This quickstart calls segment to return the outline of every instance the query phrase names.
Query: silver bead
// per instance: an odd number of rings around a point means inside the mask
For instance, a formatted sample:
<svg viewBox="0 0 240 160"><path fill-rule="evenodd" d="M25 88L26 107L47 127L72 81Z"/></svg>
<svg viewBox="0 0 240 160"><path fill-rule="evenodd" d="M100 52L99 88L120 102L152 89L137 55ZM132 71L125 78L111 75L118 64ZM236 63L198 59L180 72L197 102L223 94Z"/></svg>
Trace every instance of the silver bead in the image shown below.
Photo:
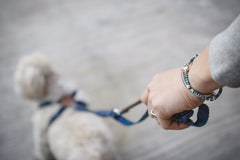
<svg viewBox="0 0 240 160"><path fill-rule="evenodd" d="M189 68L189 66L184 66L181 68L183 72L186 72Z"/></svg>

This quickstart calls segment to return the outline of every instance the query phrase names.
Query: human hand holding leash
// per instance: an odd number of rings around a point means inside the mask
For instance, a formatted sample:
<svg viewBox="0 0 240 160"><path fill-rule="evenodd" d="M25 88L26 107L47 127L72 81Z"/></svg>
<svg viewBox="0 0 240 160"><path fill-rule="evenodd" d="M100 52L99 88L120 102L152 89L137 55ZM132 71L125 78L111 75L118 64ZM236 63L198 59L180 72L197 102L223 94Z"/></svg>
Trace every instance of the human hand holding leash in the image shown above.
<svg viewBox="0 0 240 160"><path fill-rule="evenodd" d="M180 113L186 110L191 110L197 107L203 103L203 100L197 97L191 93L186 89L182 83L180 75L181 68L175 69L160 73L154 76L152 80L149 84L147 88L141 97L141 101L148 106L149 115L153 118L151 111L156 114L156 121L162 128L167 129L184 129L190 126L179 122L172 119L172 116L177 113Z"/></svg>
<svg viewBox="0 0 240 160"><path fill-rule="evenodd" d="M195 57L189 62L188 67L191 67L190 71L185 69L186 72L183 72L184 79L182 80L181 75L181 68L172 69L155 75L152 80L148 85L147 89L144 92L141 97L142 102L147 105L149 114L152 118L155 117L157 122L162 128L167 129L184 129L190 126L180 122L173 119L172 116L178 113L181 113L187 110L191 110L201 105L205 100L209 100L216 99L221 93L217 97L213 94L213 90L221 88L223 86L212 80L210 73L208 61L208 46L203 53L197 58ZM185 87L183 81L183 80L188 82ZM190 86L189 80L192 84ZM206 94L200 94L202 93L208 93ZM187 81L185 78L186 75Z"/></svg>

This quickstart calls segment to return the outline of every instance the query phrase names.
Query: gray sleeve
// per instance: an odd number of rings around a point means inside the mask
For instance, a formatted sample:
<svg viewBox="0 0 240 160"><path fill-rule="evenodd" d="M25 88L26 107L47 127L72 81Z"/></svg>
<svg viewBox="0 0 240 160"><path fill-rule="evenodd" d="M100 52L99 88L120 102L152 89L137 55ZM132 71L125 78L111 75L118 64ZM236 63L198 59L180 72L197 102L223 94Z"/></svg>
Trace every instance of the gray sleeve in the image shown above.
<svg viewBox="0 0 240 160"><path fill-rule="evenodd" d="M212 78L217 82L224 85L231 87L240 87L240 14L231 25L225 30L216 36L212 41L210 45L209 52L209 56L210 70Z"/></svg>

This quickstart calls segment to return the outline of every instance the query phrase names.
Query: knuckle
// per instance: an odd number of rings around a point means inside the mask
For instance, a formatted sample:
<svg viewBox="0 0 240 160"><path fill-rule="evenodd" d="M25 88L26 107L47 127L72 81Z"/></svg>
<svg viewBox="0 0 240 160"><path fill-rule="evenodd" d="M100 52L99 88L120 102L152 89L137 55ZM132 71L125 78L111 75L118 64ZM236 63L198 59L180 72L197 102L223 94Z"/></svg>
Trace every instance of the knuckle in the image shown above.
<svg viewBox="0 0 240 160"><path fill-rule="evenodd" d="M158 115L160 113L163 107L163 106L158 99L154 98L151 100L152 108L153 110L157 112L158 112Z"/></svg>
<svg viewBox="0 0 240 160"><path fill-rule="evenodd" d="M152 101L152 105L153 109L159 110L159 109L161 106L156 99L153 99Z"/></svg>
<svg viewBox="0 0 240 160"><path fill-rule="evenodd" d="M146 92L150 93L151 89L151 85L149 84L146 89Z"/></svg>
<svg viewBox="0 0 240 160"><path fill-rule="evenodd" d="M150 94L148 98L149 103L152 105L153 105L153 102L154 98L152 94Z"/></svg>

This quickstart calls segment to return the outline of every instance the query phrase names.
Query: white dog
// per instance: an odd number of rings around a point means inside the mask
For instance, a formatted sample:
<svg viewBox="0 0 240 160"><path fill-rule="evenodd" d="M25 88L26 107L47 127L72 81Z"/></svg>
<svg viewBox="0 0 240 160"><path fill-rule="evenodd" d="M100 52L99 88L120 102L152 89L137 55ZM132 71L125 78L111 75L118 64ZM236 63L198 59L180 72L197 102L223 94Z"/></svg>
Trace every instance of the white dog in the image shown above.
<svg viewBox="0 0 240 160"><path fill-rule="evenodd" d="M55 159L60 160L112 160L116 159L115 147L113 143L112 135L109 129L101 118L96 115L86 112L76 111L73 107L69 107L49 126L49 122L52 117L59 109L60 105L58 104L52 104L49 106L40 108L33 114L34 140L35 148L34 150L36 159L43 160ZM15 79L18 92L25 98L38 102L39 104L46 101L51 101L55 102L64 96L69 95L76 89L72 83L66 82L60 79L58 75L53 71L47 58L40 54L32 54L21 59L17 67L17 70L15 74ZM86 96L78 90L75 99L87 103Z"/></svg>

